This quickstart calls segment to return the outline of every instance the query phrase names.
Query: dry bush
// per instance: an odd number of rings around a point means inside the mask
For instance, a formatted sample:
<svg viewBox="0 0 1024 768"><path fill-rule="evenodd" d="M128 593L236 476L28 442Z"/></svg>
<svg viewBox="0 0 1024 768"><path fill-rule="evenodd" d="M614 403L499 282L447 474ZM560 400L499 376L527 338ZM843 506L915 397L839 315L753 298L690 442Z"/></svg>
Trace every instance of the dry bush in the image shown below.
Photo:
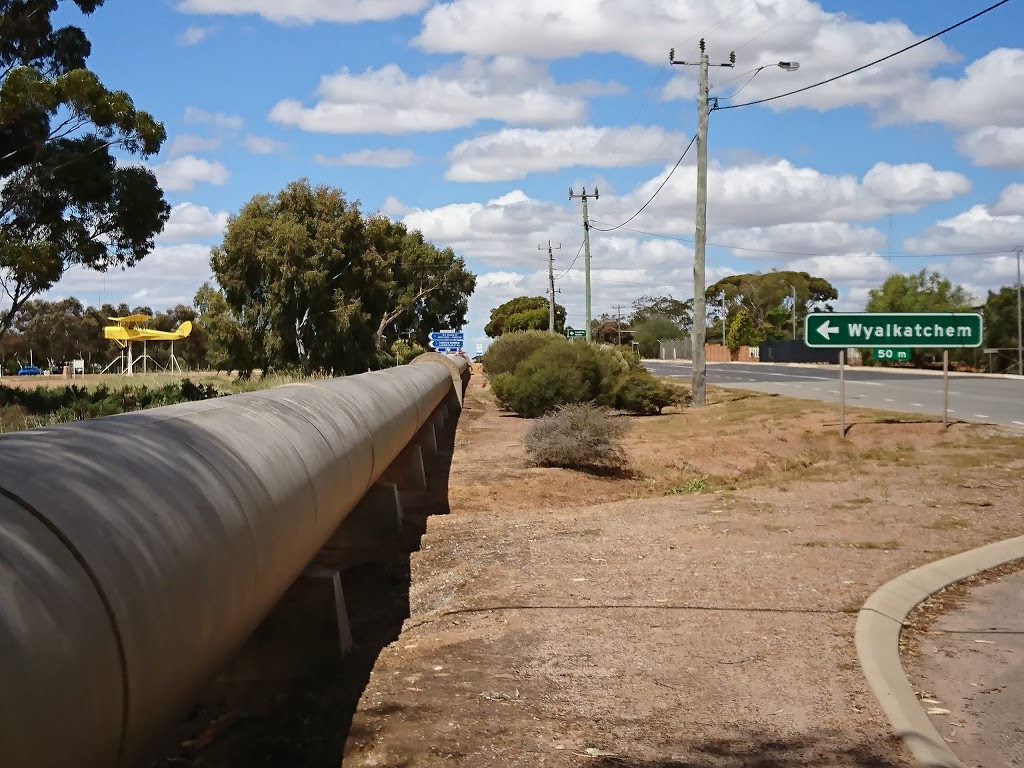
<svg viewBox="0 0 1024 768"><path fill-rule="evenodd" d="M626 457L621 443L626 427L622 420L611 418L607 410L589 403L562 405L550 413L534 421L525 435L525 444L528 461L531 465L597 471L620 470L625 467Z"/></svg>

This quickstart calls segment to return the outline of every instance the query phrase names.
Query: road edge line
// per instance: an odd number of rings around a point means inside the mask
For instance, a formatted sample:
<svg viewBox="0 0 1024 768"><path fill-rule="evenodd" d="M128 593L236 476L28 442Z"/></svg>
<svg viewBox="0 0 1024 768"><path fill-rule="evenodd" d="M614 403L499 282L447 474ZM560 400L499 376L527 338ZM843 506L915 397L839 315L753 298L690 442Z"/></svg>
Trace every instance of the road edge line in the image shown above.
<svg viewBox="0 0 1024 768"><path fill-rule="evenodd" d="M933 594L957 582L1024 557L1024 536L994 543L925 565L895 578L873 593L859 612L855 634L855 644L861 668L871 690L896 733L920 765L929 768L965 768L933 725L914 693L902 665L899 647L900 635L906 618L915 607Z"/></svg>

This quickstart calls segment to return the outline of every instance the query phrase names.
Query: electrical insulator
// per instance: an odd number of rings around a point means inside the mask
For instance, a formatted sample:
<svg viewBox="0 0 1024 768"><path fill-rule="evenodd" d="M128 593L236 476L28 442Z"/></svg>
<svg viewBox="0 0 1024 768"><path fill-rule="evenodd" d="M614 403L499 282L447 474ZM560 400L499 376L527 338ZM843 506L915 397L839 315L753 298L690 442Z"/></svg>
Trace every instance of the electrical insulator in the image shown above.
<svg viewBox="0 0 1024 768"><path fill-rule="evenodd" d="M699 47L702 54L705 52L705 41L702 37L699 42Z"/></svg>
<svg viewBox="0 0 1024 768"><path fill-rule="evenodd" d="M735 65L736 61L736 55L734 51L730 53L730 63L734 65Z"/></svg>

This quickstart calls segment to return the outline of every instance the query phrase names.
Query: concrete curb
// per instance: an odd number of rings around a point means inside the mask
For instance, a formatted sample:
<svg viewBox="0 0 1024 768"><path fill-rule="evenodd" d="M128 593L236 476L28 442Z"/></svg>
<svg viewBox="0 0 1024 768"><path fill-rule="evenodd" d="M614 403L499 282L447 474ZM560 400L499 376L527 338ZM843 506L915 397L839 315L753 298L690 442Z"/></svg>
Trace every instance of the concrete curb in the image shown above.
<svg viewBox="0 0 1024 768"><path fill-rule="evenodd" d="M896 733L904 742L918 763L925 768L966 768L947 746L918 701L902 667L899 650L899 640L904 620L917 605L936 592L966 578L1024 557L1024 536L998 542L923 566L900 576L880 588L868 599L858 616L855 639L859 660L868 683Z"/></svg>

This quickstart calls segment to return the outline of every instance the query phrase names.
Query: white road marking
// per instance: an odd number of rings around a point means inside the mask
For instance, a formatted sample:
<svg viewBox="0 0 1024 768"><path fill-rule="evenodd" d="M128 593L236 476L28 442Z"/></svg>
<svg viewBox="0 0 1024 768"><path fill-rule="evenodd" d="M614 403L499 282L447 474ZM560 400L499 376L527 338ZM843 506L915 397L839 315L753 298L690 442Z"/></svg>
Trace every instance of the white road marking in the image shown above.
<svg viewBox="0 0 1024 768"><path fill-rule="evenodd" d="M914 407L922 408L925 406L919 403L912 403L911 405Z"/></svg>
<svg viewBox="0 0 1024 768"><path fill-rule="evenodd" d="M1013 423L1014 425L1023 426L1024 426L1024 421L1018 421L1014 420Z"/></svg>
<svg viewBox="0 0 1024 768"><path fill-rule="evenodd" d="M986 419L990 418L986 415L980 414L975 414L974 418L982 419Z"/></svg>
<svg viewBox="0 0 1024 768"><path fill-rule="evenodd" d="M896 402L895 401L894 399L886 398L885 397L885 402L890 403Z"/></svg>

